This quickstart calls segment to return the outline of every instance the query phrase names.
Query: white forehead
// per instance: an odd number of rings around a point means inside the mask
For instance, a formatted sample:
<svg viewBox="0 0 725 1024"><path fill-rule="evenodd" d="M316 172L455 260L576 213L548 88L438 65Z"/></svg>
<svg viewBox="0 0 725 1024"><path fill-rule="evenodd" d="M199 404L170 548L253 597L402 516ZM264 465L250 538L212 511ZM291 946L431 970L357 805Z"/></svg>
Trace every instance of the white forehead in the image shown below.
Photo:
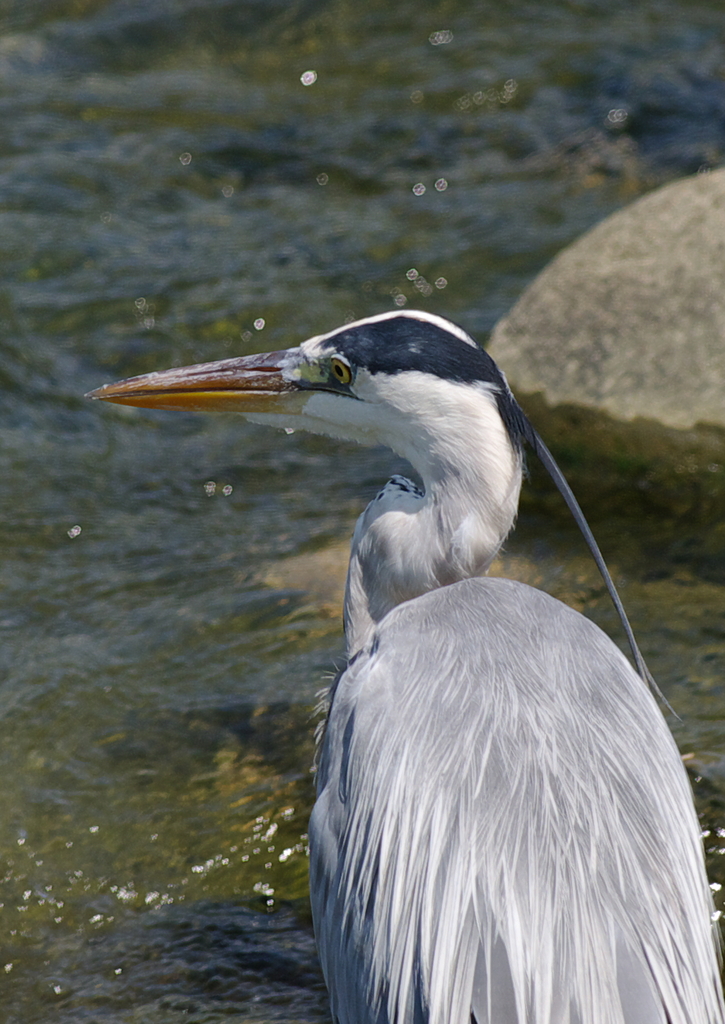
<svg viewBox="0 0 725 1024"><path fill-rule="evenodd" d="M477 343L461 328L445 318L438 315L419 310L396 310L391 311L347 323L326 334L315 336L302 343L301 348L308 355L314 353L319 345L341 333L360 327L393 319L405 318L431 324L459 339L474 348L478 348Z"/></svg>

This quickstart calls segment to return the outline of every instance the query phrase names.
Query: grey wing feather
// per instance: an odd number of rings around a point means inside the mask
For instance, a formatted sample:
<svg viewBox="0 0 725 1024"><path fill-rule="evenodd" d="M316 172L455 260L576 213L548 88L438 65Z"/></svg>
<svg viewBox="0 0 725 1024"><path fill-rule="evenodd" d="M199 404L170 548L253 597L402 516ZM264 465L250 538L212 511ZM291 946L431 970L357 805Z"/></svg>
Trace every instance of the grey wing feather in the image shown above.
<svg viewBox="0 0 725 1024"><path fill-rule="evenodd" d="M310 832L313 910L322 960L338 1024L471 1024L542 1024L713 1024L725 1022L699 833L686 774L663 717L651 696L617 647L590 621L541 592L507 580L472 579L430 593L396 608L379 624L375 637L338 681L321 755L317 797Z"/></svg>

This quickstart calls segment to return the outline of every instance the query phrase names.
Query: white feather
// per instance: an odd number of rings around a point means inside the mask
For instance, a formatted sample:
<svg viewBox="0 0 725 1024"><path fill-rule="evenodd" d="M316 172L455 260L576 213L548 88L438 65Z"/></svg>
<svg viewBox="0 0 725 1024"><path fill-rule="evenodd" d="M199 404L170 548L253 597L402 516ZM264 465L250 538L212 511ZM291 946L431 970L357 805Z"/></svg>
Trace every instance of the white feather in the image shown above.
<svg viewBox="0 0 725 1024"><path fill-rule="evenodd" d="M346 324L326 334L314 337L304 344L311 348L317 343L333 338L338 334L348 331L353 327L362 327L390 320L403 318L415 320L433 325L474 347L478 348L477 344L463 329L442 317L431 313L419 310L401 310L397 309L358 320L351 324Z"/></svg>

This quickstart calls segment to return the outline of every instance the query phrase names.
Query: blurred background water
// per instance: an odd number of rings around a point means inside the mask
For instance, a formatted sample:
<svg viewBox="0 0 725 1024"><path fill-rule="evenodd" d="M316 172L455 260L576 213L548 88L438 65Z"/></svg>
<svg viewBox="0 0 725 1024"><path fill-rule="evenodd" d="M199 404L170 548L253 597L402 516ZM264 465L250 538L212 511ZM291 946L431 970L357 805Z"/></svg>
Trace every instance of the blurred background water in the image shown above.
<svg viewBox="0 0 725 1024"><path fill-rule="evenodd" d="M342 656L339 609L348 538L356 516L390 472L404 468L392 454L299 435L273 434L230 417L159 414L88 404L82 394L106 381L176 364L291 345L350 319L408 304L448 315L482 340L553 254L591 225L659 183L721 164L725 151L725 14L719 0L433 0L429 3L334 0L0 0L0 503L2 674L0 682L0 1007L7 1022L35 1022L324 1021L328 1015L306 911L306 821L310 805L315 696ZM638 498L635 515L626 492L602 508L589 507L581 496L616 575L650 667L682 720L672 724L693 772L715 887L725 881L718 829L725 828L725 541L720 524ZM616 631L616 622L572 527L542 484L532 489L500 570L545 586Z"/></svg>

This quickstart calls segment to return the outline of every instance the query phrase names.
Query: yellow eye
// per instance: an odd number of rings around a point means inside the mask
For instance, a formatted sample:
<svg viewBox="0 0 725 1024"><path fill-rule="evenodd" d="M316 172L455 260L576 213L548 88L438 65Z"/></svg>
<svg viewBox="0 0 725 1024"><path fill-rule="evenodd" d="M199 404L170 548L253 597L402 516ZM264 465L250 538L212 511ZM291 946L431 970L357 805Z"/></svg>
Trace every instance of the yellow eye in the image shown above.
<svg viewBox="0 0 725 1024"><path fill-rule="evenodd" d="M349 365L341 359L337 357L333 357L331 360L331 368L334 376L338 382L346 385L352 381L352 371Z"/></svg>

